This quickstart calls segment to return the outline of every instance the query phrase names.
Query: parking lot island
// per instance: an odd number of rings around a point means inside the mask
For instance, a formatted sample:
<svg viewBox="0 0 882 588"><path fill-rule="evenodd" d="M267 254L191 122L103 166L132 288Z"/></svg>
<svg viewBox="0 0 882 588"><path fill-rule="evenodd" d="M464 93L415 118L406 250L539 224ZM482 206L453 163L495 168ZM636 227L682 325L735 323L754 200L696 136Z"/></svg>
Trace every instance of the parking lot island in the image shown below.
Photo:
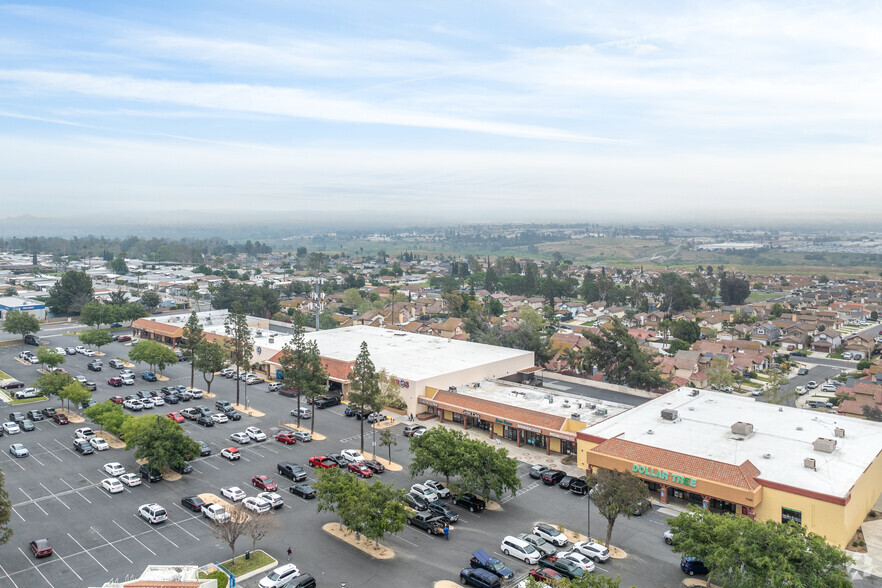
<svg viewBox="0 0 882 588"><path fill-rule="evenodd" d="M323 524L322 530L327 533L355 547L371 557L376 559L385 560L392 559L395 555L394 551L390 548L381 544L377 544L361 535L357 540L354 532L350 531L339 523L335 522Z"/></svg>

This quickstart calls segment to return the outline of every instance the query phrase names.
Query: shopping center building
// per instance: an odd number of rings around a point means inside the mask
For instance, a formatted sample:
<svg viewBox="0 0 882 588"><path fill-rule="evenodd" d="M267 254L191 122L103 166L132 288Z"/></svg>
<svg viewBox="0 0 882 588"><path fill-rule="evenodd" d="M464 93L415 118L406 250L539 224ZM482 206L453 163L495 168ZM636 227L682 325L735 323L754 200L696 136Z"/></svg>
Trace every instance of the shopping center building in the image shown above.
<svg viewBox="0 0 882 588"><path fill-rule="evenodd" d="M849 543L882 492L882 424L823 412L781 406L714 391L681 388L578 431L578 465L590 473L597 468L627 471L645 480L657 501L664 503L671 501L690 503L713 510L729 512L759 520L791 521L803 524L810 531L825 537L829 543L842 547Z"/></svg>

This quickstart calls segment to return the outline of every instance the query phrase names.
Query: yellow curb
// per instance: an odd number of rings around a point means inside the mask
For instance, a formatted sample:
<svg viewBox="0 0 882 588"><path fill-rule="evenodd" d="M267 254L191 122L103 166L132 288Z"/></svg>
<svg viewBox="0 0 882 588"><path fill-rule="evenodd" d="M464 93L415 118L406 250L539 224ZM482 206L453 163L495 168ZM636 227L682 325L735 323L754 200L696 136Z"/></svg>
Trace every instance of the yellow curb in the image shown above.
<svg viewBox="0 0 882 588"><path fill-rule="evenodd" d="M168 471L161 474L163 479L170 482L177 481L181 479L182 475L176 472L172 471Z"/></svg>
<svg viewBox="0 0 882 588"><path fill-rule="evenodd" d="M23 365L28 366L33 365L19 357L16 357L15 360L19 362L19 363Z"/></svg>
<svg viewBox="0 0 882 588"><path fill-rule="evenodd" d="M398 422L392 419L388 419L375 424L374 425L374 429L381 430L395 426Z"/></svg>
<svg viewBox="0 0 882 588"><path fill-rule="evenodd" d="M340 530L340 523L327 523L321 527L323 531L355 547L371 557L375 559L387 560L394 558L395 554L392 549L381 544L378 549L374 542L365 538L364 536L357 540L354 533L346 529Z"/></svg>
<svg viewBox="0 0 882 588"><path fill-rule="evenodd" d="M125 368L133 368L134 364L122 358L116 358L116 359L122 362Z"/></svg>
<svg viewBox="0 0 882 588"><path fill-rule="evenodd" d="M41 368L39 368L37 369L38 373L40 373L46 375L49 373L48 371Z"/></svg>
<svg viewBox="0 0 882 588"><path fill-rule="evenodd" d="M95 355L101 357L107 356L105 352L95 351Z"/></svg>
<svg viewBox="0 0 882 588"><path fill-rule="evenodd" d="M95 432L96 436L100 437L105 440L112 449L125 449L126 444L114 435L104 430L100 430Z"/></svg>
<svg viewBox="0 0 882 588"><path fill-rule="evenodd" d="M259 411L257 411L251 408L245 409L244 405L238 404L231 404L235 409L249 416L258 417L262 417L266 415Z"/></svg>
<svg viewBox="0 0 882 588"><path fill-rule="evenodd" d="M433 588L458 588L460 585L455 582L444 580L433 583Z"/></svg>
<svg viewBox="0 0 882 588"><path fill-rule="evenodd" d="M64 408L55 409L57 413L63 414L67 417L70 423L80 423L85 422L85 418Z"/></svg>
<svg viewBox="0 0 882 588"><path fill-rule="evenodd" d="M383 465L387 470L396 472L401 470L404 468L402 466L396 463L390 461L384 458L380 457L375 454L366 454L371 456L371 458L377 461Z"/></svg>
<svg viewBox="0 0 882 588"><path fill-rule="evenodd" d="M169 381L169 378L162 375L156 374L157 381L163 381L161 382Z"/></svg>
<svg viewBox="0 0 882 588"><path fill-rule="evenodd" d="M485 510L492 511L501 511L502 509L501 505L494 501L488 499L482 498L486 502Z"/></svg>
<svg viewBox="0 0 882 588"><path fill-rule="evenodd" d="M215 398L215 393L205 392L203 394L204 397L211 398Z"/></svg>
<svg viewBox="0 0 882 588"><path fill-rule="evenodd" d="M299 427L292 423L285 423L282 425L291 429L309 433L309 429L305 427ZM326 440L328 438L322 434L315 432L311 433L313 440L318 441Z"/></svg>

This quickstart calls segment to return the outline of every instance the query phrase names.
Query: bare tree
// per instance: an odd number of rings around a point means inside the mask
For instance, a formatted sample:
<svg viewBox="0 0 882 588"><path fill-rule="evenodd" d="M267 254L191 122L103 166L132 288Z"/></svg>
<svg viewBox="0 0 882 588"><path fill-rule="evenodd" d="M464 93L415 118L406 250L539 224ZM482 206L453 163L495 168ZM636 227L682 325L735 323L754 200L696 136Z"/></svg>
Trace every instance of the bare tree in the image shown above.
<svg viewBox="0 0 882 588"><path fill-rule="evenodd" d="M235 546L237 541L244 536L249 535L251 523L253 517L238 504L229 509L230 518L227 522L213 525L212 531L216 537L227 544L231 550L231 564L235 564Z"/></svg>
<svg viewBox="0 0 882 588"><path fill-rule="evenodd" d="M265 513L251 516L251 521L247 528L247 533L252 540L252 551L256 549L257 543L277 528L277 517L269 513Z"/></svg>

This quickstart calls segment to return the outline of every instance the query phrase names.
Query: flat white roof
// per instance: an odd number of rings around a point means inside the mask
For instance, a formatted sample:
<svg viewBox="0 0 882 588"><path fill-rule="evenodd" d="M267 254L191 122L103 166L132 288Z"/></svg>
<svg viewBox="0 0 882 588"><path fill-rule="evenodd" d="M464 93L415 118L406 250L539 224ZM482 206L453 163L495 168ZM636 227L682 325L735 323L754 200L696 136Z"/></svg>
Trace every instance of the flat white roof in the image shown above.
<svg viewBox="0 0 882 588"><path fill-rule="evenodd" d="M492 381L484 380L476 384L462 385L456 387L457 393L510 406L526 409L541 413L569 418L579 415L577 420L590 424L596 423L627 410L629 406L623 404L538 388L501 381ZM601 409L606 410L607 415L596 415L594 412Z"/></svg>
<svg viewBox="0 0 882 588"><path fill-rule="evenodd" d="M623 440L739 466L748 460L761 471L759 478L838 497L845 497L866 469L882 450L882 424L834 414L776 405L725 393L687 388L681 388L586 428L581 432L607 439L617 436ZM833 453L815 451L812 443L819 438L834 439L837 443ZM731 425L739 421L753 424L753 435L732 434ZM661 418L662 409L675 409L679 416L674 422ZM816 470L805 467L803 459L811 456L816 462ZM845 429L845 437L835 437L835 428Z"/></svg>

